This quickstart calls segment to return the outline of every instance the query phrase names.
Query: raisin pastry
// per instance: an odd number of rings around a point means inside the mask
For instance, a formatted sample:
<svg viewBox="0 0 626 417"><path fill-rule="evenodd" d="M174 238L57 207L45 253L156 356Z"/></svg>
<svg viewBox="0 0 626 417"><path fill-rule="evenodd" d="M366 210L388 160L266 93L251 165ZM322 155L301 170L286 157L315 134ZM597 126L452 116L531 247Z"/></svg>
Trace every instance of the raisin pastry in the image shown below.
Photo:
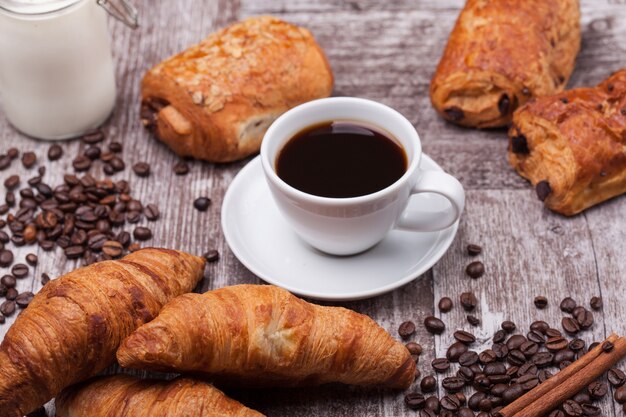
<svg viewBox="0 0 626 417"><path fill-rule="evenodd" d="M468 0L457 21L431 83L430 94L433 106L448 121L465 126L483 128L507 126L510 122L513 111L532 97L552 94L563 90L573 70L580 43L580 16L578 0Z"/></svg>
<svg viewBox="0 0 626 417"><path fill-rule="evenodd" d="M565 215L574 215L596 204L626 192L626 68L615 73L595 88L578 88L555 95L534 100L516 111L510 131L509 161L519 174L530 181L535 186L538 197L552 210Z"/></svg>

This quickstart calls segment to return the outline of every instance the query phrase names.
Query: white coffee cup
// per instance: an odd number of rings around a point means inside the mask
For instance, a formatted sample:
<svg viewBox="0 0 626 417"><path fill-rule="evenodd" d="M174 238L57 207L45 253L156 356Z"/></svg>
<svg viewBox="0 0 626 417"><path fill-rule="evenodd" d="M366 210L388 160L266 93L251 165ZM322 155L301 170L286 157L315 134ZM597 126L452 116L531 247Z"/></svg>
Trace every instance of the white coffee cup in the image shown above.
<svg viewBox="0 0 626 417"><path fill-rule="evenodd" d="M336 255L349 255L365 251L381 241L392 228L415 231L436 231L450 227L458 220L463 210L465 199L464 191L459 181L447 173L420 169L420 161L422 153L419 135L409 121L397 111L380 103L360 98L336 97L312 101L293 108L282 115L272 124L265 134L260 151L264 173L273 197L279 209L297 234L307 243L321 251ZM371 194L346 198L331 198L308 194L289 185L277 175L275 166L277 157L285 144L302 130L310 126L331 121L349 121L377 127L399 142L404 149L408 159L408 167L403 176L390 186ZM438 211L405 211L411 196L419 193L436 193L446 198L450 204Z"/></svg>

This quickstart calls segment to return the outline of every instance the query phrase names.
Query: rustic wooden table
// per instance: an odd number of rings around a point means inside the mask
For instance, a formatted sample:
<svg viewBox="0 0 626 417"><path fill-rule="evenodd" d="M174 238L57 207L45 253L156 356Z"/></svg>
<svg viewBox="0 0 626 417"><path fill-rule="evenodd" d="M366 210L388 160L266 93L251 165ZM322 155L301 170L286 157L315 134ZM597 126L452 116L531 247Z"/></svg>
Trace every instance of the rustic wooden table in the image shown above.
<svg viewBox="0 0 626 417"><path fill-rule="evenodd" d="M486 341L504 318L526 327L536 318L560 325L559 301L567 294L586 304L592 295L602 295L605 304L592 329L583 336L588 341L602 339L613 331L626 333L626 287L622 284L626 273L626 198L620 197L568 219L545 210L526 182L516 175L506 163L506 135L502 130L480 131L457 128L441 120L429 104L428 91L430 79L464 0L313 0L167 0L140 2L141 28L135 32L111 20L119 96L116 111L105 127L108 136L124 143L127 169L113 178L132 178L133 194L145 202L158 202L163 219L151 224L155 237L148 243L200 253L212 247L221 251L221 261L208 265L202 288L206 290L239 283L260 282L231 254L220 229L220 208L224 193L234 176L249 160L223 165L193 162L189 176L173 176L172 167L179 159L164 146L152 139L139 123L139 81L148 67L196 42L215 29L249 15L272 14L309 28L325 49L336 77L335 94L371 98L396 108L410 119L422 136L425 151L462 182L467 192L467 203L457 237L447 254L427 273L394 292L364 301L343 303L347 307L369 315L396 336L399 323L408 319L421 323L425 315L439 315L450 328L470 328L460 307L443 316L434 306L441 296L457 297L463 291L474 291L481 301L477 313L483 324L472 331ZM313 389L234 392L234 397L271 416L293 416L414 415L404 406L402 393L331 386ZM626 63L626 0L582 0L583 42L570 86L594 85ZM19 281L18 290L39 290L41 272L55 277L76 267L57 253L39 251L40 263L29 279ZM0 153L11 146L35 151L42 161L50 144L21 136L0 115ZM419 325L415 340L423 345L422 372L429 373L429 360L444 353L452 332L434 338ZM463 271L470 259L464 249L469 242L482 245L486 274L482 279L470 280ZM49 165L46 182L59 184L65 170L71 171L71 159L84 145L78 141L67 142L64 159ZM149 179L137 178L128 167L141 159L151 163L153 173ZM205 214L194 209L191 202L201 194L210 196L213 204ZM535 295L545 295L551 304L540 312L531 304ZM607 397L601 404L605 416L622 414ZM18 261L35 248L26 246L16 251ZM15 318L0 327L0 340ZM20 168L23 179L33 176ZM101 176L101 165L92 170Z"/></svg>

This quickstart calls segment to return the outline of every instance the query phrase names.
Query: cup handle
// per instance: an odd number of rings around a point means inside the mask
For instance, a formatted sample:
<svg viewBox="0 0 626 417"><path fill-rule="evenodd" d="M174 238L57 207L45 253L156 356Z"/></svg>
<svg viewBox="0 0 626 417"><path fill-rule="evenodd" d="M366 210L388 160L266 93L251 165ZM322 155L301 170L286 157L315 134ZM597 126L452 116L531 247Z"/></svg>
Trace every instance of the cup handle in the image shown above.
<svg viewBox="0 0 626 417"><path fill-rule="evenodd" d="M413 210L405 209L396 222L395 228L405 230L431 232L441 230L447 228L453 224L459 219L464 207L465 199L464 189L458 180L445 172L425 170L421 172L421 176L411 191L411 195L422 193L433 193L438 194L444 197L449 201L450 205L443 209L435 212Z"/></svg>

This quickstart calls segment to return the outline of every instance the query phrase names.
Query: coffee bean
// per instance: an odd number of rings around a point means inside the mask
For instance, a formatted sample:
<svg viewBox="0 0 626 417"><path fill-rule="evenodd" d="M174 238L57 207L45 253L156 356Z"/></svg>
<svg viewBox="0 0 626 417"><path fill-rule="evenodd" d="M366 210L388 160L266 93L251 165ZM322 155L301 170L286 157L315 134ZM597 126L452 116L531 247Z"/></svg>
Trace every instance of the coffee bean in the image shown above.
<svg viewBox="0 0 626 417"><path fill-rule="evenodd" d="M545 338L543 334L537 331L533 330L531 330L526 336L528 340L539 345L541 345L545 343Z"/></svg>
<svg viewBox="0 0 626 417"><path fill-rule="evenodd" d="M607 378L610 384L614 387L619 387L623 386L626 381L626 374L621 370L617 368L612 368L608 371L607 376Z"/></svg>
<svg viewBox="0 0 626 417"><path fill-rule="evenodd" d="M189 166L183 161L181 161L174 165L173 170L176 176L177 175L181 176L183 175L187 175L189 172Z"/></svg>
<svg viewBox="0 0 626 417"><path fill-rule="evenodd" d="M212 249L208 251L202 256L206 259L206 261L210 263L218 261L220 257L220 255L218 251L214 249Z"/></svg>
<svg viewBox="0 0 626 417"><path fill-rule="evenodd" d="M594 416L599 416L601 412L600 408L591 404L581 404L581 407L585 416L593 417Z"/></svg>
<svg viewBox="0 0 626 417"><path fill-rule="evenodd" d="M521 345L527 341L527 339L522 335L517 334L512 336L507 340L506 344L508 349L511 350L518 349Z"/></svg>
<svg viewBox="0 0 626 417"><path fill-rule="evenodd" d="M501 327L504 331L508 333L512 333L516 328L516 324L511 321L504 321L503 323L502 321Z"/></svg>
<svg viewBox="0 0 626 417"><path fill-rule="evenodd" d="M484 365L483 372L488 376L498 375L505 374L506 372L506 368L504 364L500 362L495 362L493 361L488 363Z"/></svg>
<svg viewBox="0 0 626 417"><path fill-rule="evenodd" d="M145 227L136 227L133 232L133 234L134 238L140 241L143 241L148 240L152 238L152 233L150 229Z"/></svg>
<svg viewBox="0 0 626 417"><path fill-rule="evenodd" d="M102 131L98 130L98 131L91 132L86 134L81 138L84 143L92 145L100 142L104 139L104 135Z"/></svg>
<svg viewBox="0 0 626 417"><path fill-rule="evenodd" d="M427 316L424 320L424 325L427 330L431 333L436 334L442 334L445 329L445 324L439 319L433 316Z"/></svg>
<svg viewBox="0 0 626 417"><path fill-rule="evenodd" d="M537 376L529 373L519 377L516 382L519 385L526 391L528 391L532 389L538 385L539 383Z"/></svg>
<svg viewBox="0 0 626 417"><path fill-rule="evenodd" d="M454 343L448 347L446 354L446 358L451 362L457 362L462 354L468 351L468 348L466 344L460 342L456 342Z"/></svg>
<svg viewBox="0 0 626 417"><path fill-rule="evenodd" d="M7 300L14 301L17 297L18 295L18 291L14 288L8 288L6 292L5 297Z"/></svg>
<svg viewBox="0 0 626 417"><path fill-rule="evenodd" d="M193 204L195 208L199 211L203 212L207 210L211 203L210 199L206 197L200 197L195 200Z"/></svg>
<svg viewBox="0 0 626 417"><path fill-rule="evenodd" d="M551 411L550 414L549 413L548 417L565 417L565 415L563 411L558 409Z"/></svg>
<svg viewBox="0 0 626 417"><path fill-rule="evenodd" d="M493 385L489 378L489 377L483 374L477 374L475 377L473 386L476 390L483 391L488 391Z"/></svg>
<svg viewBox="0 0 626 417"><path fill-rule="evenodd" d="M109 151L105 152L102 152L100 156L100 159L104 162L110 163L112 160L116 158L116 155L113 153ZM113 167L110 168L113 169Z"/></svg>
<svg viewBox="0 0 626 417"><path fill-rule="evenodd" d="M494 353L498 361L499 360L505 360L508 355L509 351L505 344L501 343L496 343L494 344L493 344L491 349Z"/></svg>
<svg viewBox="0 0 626 417"><path fill-rule="evenodd" d="M112 240L107 240L104 244L102 248L102 252L112 258L116 258L120 257L123 253L123 248L122 244L116 241Z"/></svg>
<svg viewBox="0 0 626 417"><path fill-rule="evenodd" d="M567 348L568 346L568 341L564 338L560 336L558 336L554 337L548 338L545 345L548 351L552 352L556 352Z"/></svg>
<svg viewBox="0 0 626 417"><path fill-rule="evenodd" d="M606 342L602 343L602 350L607 353L612 351L614 349L614 345L613 343L609 341L604 341Z"/></svg>
<svg viewBox="0 0 626 417"><path fill-rule="evenodd" d="M134 164L132 168L135 174L140 177L148 177L150 174L150 168L151 168L149 164L145 162L139 162L135 164Z"/></svg>
<svg viewBox="0 0 626 417"><path fill-rule="evenodd" d="M15 302L11 300L7 300L0 305L0 313L4 316L8 317L10 316L15 312L16 308L16 304Z"/></svg>
<svg viewBox="0 0 626 417"><path fill-rule="evenodd" d="M462 390L465 385L465 381L461 378L456 376L452 376L450 377L444 378L442 382L442 387L447 391L453 393L455 393L461 390Z"/></svg>
<svg viewBox="0 0 626 417"><path fill-rule="evenodd" d="M84 156L88 158L93 161L101 157L102 152L101 148L97 146L89 146L84 152Z"/></svg>
<svg viewBox="0 0 626 417"><path fill-rule="evenodd" d="M591 403L591 397L588 393L584 391L580 391L571 398L573 400L579 403L580 404Z"/></svg>
<svg viewBox="0 0 626 417"><path fill-rule="evenodd" d="M128 249L130 252L134 252L142 248L140 246L137 242L132 242L128 247Z"/></svg>
<svg viewBox="0 0 626 417"><path fill-rule="evenodd" d="M28 264L32 266L36 266L38 262L38 258L37 255L30 253L26 255L25 259Z"/></svg>
<svg viewBox="0 0 626 417"><path fill-rule="evenodd" d="M476 297L473 293L469 292L465 292L460 295L460 302L463 308L467 311L473 311L477 305L478 301Z"/></svg>
<svg viewBox="0 0 626 417"><path fill-rule="evenodd" d="M26 308L34 298L34 294L31 292L23 292L16 297L15 301L17 305L21 308Z"/></svg>
<svg viewBox="0 0 626 417"><path fill-rule="evenodd" d="M471 395L467 402L470 409L474 411L479 411L479 405L480 401L488 397L486 393L478 391Z"/></svg>
<svg viewBox="0 0 626 417"><path fill-rule="evenodd" d="M112 167L115 172L119 172L124 170L125 169L125 165L124 161L120 158L119 157L115 157L109 161L109 165Z"/></svg>
<svg viewBox="0 0 626 417"><path fill-rule="evenodd" d="M435 396L431 396L425 399L425 406L424 408L429 410L433 412L435 414L439 414L440 410L440 406L439 399Z"/></svg>
<svg viewBox="0 0 626 417"><path fill-rule="evenodd" d="M442 313L446 313L452 310L453 306L453 301L448 297L444 297L439 300L438 307L439 309Z"/></svg>
<svg viewBox="0 0 626 417"><path fill-rule="evenodd" d="M542 296L538 296L534 298L534 303L537 309L543 309L547 307L548 303L548 301L546 297Z"/></svg>
<svg viewBox="0 0 626 417"><path fill-rule="evenodd" d="M24 152L22 156L22 163L25 168L29 169L33 167L36 163L37 162L37 158L34 152Z"/></svg>
<svg viewBox="0 0 626 417"><path fill-rule="evenodd" d="M471 333L463 330L458 330L454 332L453 336L457 341L468 345L473 343L476 341L476 337Z"/></svg>
<svg viewBox="0 0 626 417"><path fill-rule="evenodd" d="M570 317L564 317L561 322L562 326L566 333L573 335L577 334L580 330L580 326L578 322L574 319Z"/></svg>
<svg viewBox="0 0 626 417"><path fill-rule="evenodd" d="M493 339L492 339L494 343L501 343L505 341L506 339L506 334L503 330L499 330L494 334Z"/></svg>
<svg viewBox="0 0 626 417"><path fill-rule="evenodd" d="M524 356L528 358L532 356L538 352L539 348L539 346L535 343L528 340L521 345L520 345L519 349L524 355Z"/></svg>
<svg viewBox="0 0 626 417"><path fill-rule="evenodd" d="M562 333L561 332L557 330L552 328L548 328L545 332L545 334L547 338L558 337L562 337Z"/></svg>
<svg viewBox="0 0 626 417"><path fill-rule="evenodd" d="M539 370L537 374L539 382L542 383L544 382L551 377L552 377L552 374L548 371L544 369L540 370Z"/></svg>
<svg viewBox="0 0 626 417"><path fill-rule="evenodd" d="M128 211L126 214L126 221L129 223L133 224L137 223L141 220L142 214L141 212L137 211Z"/></svg>
<svg viewBox="0 0 626 417"><path fill-rule="evenodd" d="M50 279L49 275L46 273L42 273L41 278L41 283L44 287L48 282L49 284Z"/></svg>
<svg viewBox="0 0 626 417"><path fill-rule="evenodd" d="M483 351L478 355L479 362L483 365L485 365L493 362L497 360L497 359L496 355L494 351L490 349L487 349Z"/></svg>
<svg viewBox="0 0 626 417"><path fill-rule="evenodd" d="M457 370L457 375L458 377L463 379L466 383L472 382L474 378L474 373L471 368L470 368L466 366L462 366Z"/></svg>
<svg viewBox="0 0 626 417"><path fill-rule="evenodd" d="M406 321L402 323L401 323L398 330L399 335L404 339L408 338L415 333L416 329L416 328L415 324L411 321Z"/></svg>
<svg viewBox="0 0 626 417"><path fill-rule="evenodd" d="M16 188L20 183L20 177L17 175L11 175L4 181L4 185L8 190L12 190Z"/></svg>
<svg viewBox="0 0 626 417"><path fill-rule="evenodd" d="M587 388L590 396L595 399L597 400L602 398L608 393L609 389L607 384L603 382L599 381L593 381Z"/></svg>
<svg viewBox="0 0 626 417"><path fill-rule="evenodd" d="M423 395L419 393L410 393L405 395L404 399L405 405L409 408L413 410L416 410L424 408L425 404L425 399Z"/></svg>
<svg viewBox="0 0 626 417"><path fill-rule="evenodd" d="M553 363L559 367L561 363L566 362L573 362L576 358L576 356L574 352L568 349L562 349L564 350L560 350L554 354Z"/></svg>
<svg viewBox="0 0 626 417"><path fill-rule="evenodd" d="M590 344L587 350L588 351L590 351L594 349L600 345L600 343L598 342L594 342Z"/></svg>
<svg viewBox="0 0 626 417"><path fill-rule="evenodd" d="M56 144L52 144L48 150L48 154L47 155L49 160L51 161L55 161L61 158L63 154L63 150L62 147Z"/></svg>
<svg viewBox="0 0 626 417"><path fill-rule="evenodd" d="M435 391L437 387L437 382L435 378L431 375L424 377L420 383L420 388L422 392L426 393Z"/></svg>
<svg viewBox="0 0 626 417"><path fill-rule="evenodd" d="M575 301L570 297L567 297L562 300L560 304L560 308L563 312L570 313L575 309L577 305Z"/></svg>
<svg viewBox="0 0 626 417"><path fill-rule="evenodd" d="M13 266L11 270L12 275L16 277L17 278L23 278L27 276L29 271L28 266L24 264L18 263Z"/></svg>
<svg viewBox="0 0 626 417"><path fill-rule="evenodd" d="M119 142L114 141L109 144L109 151L114 153L118 153L122 152L123 148L123 145Z"/></svg>
<svg viewBox="0 0 626 417"><path fill-rule="evenodd" d="M592 297L590 301L590 305L593 310L599 310L601 309L603 305L603 301L601 297L595 296L593 297Z"/></svg>
<svg viewBox="0 0 626 417"><path fill-rule="evenodd" d="M432 368L437 372L440 373L447 371L450 367L450 362L445 358L435 358L431 363Z"/></svg>
<svg viewBox="0 0 626 417"><path fill-rule="evenodd" d="M526 357L520 350L514 349L515 350L510 350L508 355L507 357L507 361L511 364L515 366L520 366L525 363L526 359Z"/></svg>
<svg viewBox="0 0 626 417"><path fill-rule="evenodd" d="M64 249L65 256L69 259L77 259L83 256L85 250L82 246L76 245L74 246L69 246Z"/></svg>
<svg viewBox="0 0 626 417"><path fill-rule="evenodd" d="M537 375L538 371L538 367L534 364L531 362L526 362L518 368L517 375L519 377L528 374Z"/></svg>
<svg viewBox="0 0 626 417"><path fill-rule="evenodd" d="M9 250L5 249L5 250L0 251L0 267L7 267L11 265L12 264L14 259L13 252Z"/></svg>
<svg viewBox="0 0 626 417"><path fill-rule="evenodd" d="M78 156L73 160L72 165L76 171L86 171L90 169L91 167L92 162L91 161L88 157L84 156Z"/></svg>
<svg viewBox="0 0 626 417"><path fill-rule="evenodd" d="M418 411L419 417L436 417L435 413L432 411L428 409L423 409ZM442 417L446 417L444 416L439 416Z"/></svg>
<svg viewBox="0 0 626 417"><path fill-rule="evenodd" d="M422 351L422 346L419 344L415 342L410 342L405 345L409 352L413 355L421 355Z"/></svg>
<svg viewBox="0 0 626 417"><path fill-rule="evenodd" d="M574 316L581 329L585 330L589 328L593 325L594 321L593 313L585 309L582 309Z"/></svg>
<svg viewBox="0 0 626 417"><path fill-rule="evenodd" d="M570 399L565 401L562 406L564 412L565 412L566 416L573 417L580 417L583 415L583 411L580 405L576 402Z"/></svg>
<svg viewBox="0 0 626 417"><path fill-rule="evenodd" d="M479 261L475 261L467 265L466 270L465 269L466 274L472 278L476 279L481 277L484 275L485 269L483 263Z"/></svg>
<svg viewBox="0 0 626 417"><path fill-rule="evenodd" d="M467 251L468 255L472 256L476 256L480 254L482 251L482 247L478 245L474 244L468 244L467 247Z"/></svg>
<svg viewBox="0 0 626 417"><path fill-rule="evenodd" d="M626 403L626 386L621 386L614 391L614 400L620 404L622 404Z"/></svg>
<svg viewBox="0 0 626 417"><path fill-rule="evenodd" d="M12 275L6 274L8 275L4 275L0 280L0 283L7 288L14 288L16 285L16 278Z"/></svg>
<svg viewBox="0 0 626 417"><path fill-rule="evenodd" d="M543 368L551 365L552 364L554 355L552 353L548 352L540 352L536 354L531 358L532 363L536 365L539 368Z"/></svg>
<svg viewBox="0 0 626 417"><path fill-rule="evenodd" d="M477 326L480 324L480 320L476 317L473 315L467 315L466 318L469 324L473 326Z"/></svg>
<svg viewBox="0 0 626 417"><path fill-rule="evenodd" d="M460 407L460 402L456 396L454 395L445 395L444 397L440 399L440 404L443 409L456 412Z"/></svg>
<svg viewBox="0 0 626 417"><path fill-rule="evenodd" d="M458 361L461 366L469 367L479 362L479 356L476 352L472 351L468 351L459 356L459 357Z"/></svg>

